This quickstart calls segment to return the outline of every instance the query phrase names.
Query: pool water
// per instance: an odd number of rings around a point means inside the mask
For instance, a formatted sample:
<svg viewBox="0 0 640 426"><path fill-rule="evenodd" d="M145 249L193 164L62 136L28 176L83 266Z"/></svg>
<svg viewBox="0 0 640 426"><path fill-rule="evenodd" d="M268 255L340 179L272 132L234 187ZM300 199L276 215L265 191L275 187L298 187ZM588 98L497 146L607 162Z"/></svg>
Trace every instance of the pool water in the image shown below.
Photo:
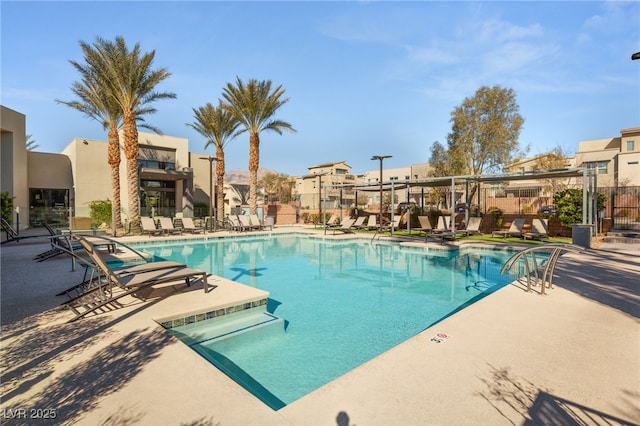
<svg viewBox="0 0 640 426"><path fill-rule="evenodd" d="M499 273L501 266L512 253L479 249L471 249L455 252L410 248L388 243L364 241L331 241L294 234L280 236L271 235L260 238L222 239L157 246L144 245L139 248L158 257L179 261L241 283L268 291L270 295L266 312L247 313L237 321L250 323L259 317L260 327L250 327L252 332L225 339L209 339L222 320L217 318L171 329L174 334L272 408L279 409L414 336L435 323L514 280Z"/></svg>

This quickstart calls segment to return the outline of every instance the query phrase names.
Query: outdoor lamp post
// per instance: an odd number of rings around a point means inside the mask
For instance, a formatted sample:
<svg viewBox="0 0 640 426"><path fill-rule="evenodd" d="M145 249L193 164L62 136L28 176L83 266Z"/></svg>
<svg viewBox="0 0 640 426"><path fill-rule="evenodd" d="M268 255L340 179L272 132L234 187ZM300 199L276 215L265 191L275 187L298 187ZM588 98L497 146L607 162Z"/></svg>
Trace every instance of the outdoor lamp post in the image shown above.
<svg viewBox="0 0 640 426"><path fill-rule="evenodd" d="M391 155L387 155L383 156L372 156L370 160L379 160L380 168L380 174L379 178L380 188L380 210L379 227L380 233L382 230L382 226L383 204L383 160L386 158L391 158Z"/></svg>
<svg viewBox="0 0 640 426"><path fill-rule="evenodd" d="M212 232L213 230L213 201L215 196L213 188L213 162L219 160L215 157L210 156L206 157L198 157L201 159L209 161L209 190L210 188L209 195L209 231Z"/></svg>

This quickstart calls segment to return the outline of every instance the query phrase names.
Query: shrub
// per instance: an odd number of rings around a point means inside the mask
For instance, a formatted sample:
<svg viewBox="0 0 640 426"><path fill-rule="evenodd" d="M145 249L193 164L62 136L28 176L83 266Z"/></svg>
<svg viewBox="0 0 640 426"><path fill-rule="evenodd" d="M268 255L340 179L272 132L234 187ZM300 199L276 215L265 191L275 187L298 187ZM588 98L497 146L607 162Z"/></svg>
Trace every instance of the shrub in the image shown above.
<svg viewBox="0 0 640 426"><path fill-rule="evenodd" d="M559 192L554 195L554 204L556 205L560 222L564 226L570 226L574 224L582 223L583 215L582 209L583 201L583 193L582 189L566 189ZM604 209L605 196L599 192L597 195L597 210L599 211Z"/></svg>
<svg viewBox="0 0 640 426"><path fill-rule="evenodd" d="M6 220L10 224L12 224L13 202L14 197L10 197L9 192L1 192L0 195L1 217Z"/></svg>
<svg viewBox="0 0 640 426"><path fill-rule="evenodd" d="M504 212L500 208L493 206L488 209L489 215L490 213L493 218L495 227L497 229L501 227L503 222L504 216Z"/></svg>
<svg viewBox="0 0 640 426"><path fill-rule="evenodd" d="M89 202L90 212L90 216L92 219L92 226L100 226L102 223L111 224L112 216L112 205L111 201L107 199L108 200L98 200Z"/></svg>

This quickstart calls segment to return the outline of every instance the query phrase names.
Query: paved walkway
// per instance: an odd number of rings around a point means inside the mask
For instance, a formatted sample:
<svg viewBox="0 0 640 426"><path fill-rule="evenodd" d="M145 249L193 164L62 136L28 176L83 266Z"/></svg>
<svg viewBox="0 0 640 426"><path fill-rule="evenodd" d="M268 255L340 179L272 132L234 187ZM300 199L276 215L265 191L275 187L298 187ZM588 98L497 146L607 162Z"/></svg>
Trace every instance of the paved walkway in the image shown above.
<svg viewBox="0 0 640 426"><path fill-rule="evenodd" d="M82 270L71 271L71 262L62 256L38 264L30 259L47 248L47 243L27 240L2 246L0 308L2 327L0 355L0 424L151 425L427 425L640 424L640 247L607 245L579 254L566 254L559 261L553 288L544 296L525 292L520 284L510 285L275 413L158 326L153 319L199 306L212 306L245 294L247 287L217 278L212 280L216 288L206 295L200 287L187 291L171 287L163 289L173 295L150 293L145 303L132 299L121 309L66 325L70 312L55 309L63 299L53 295L82 279ZM452 336L439 344L431 340L438 332ZM34 416L56 416L53 420L28 418Z"/></svg>

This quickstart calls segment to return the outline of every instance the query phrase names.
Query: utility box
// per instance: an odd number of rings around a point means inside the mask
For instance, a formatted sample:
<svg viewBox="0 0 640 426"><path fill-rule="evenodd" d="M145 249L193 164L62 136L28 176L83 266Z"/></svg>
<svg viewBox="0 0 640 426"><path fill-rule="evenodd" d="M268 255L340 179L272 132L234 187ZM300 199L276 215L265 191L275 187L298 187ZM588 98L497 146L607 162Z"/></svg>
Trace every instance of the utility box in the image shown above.
<svg viewBox="0 0 640 426"><path fill-rule="evenodd" d="M586 248L591 248L592 233L594 225L573 224L572 227L572 243L579 246Z"/></svg>
<svg viewBox="0 0 640 426"><path fill-rule="evenodd" d="M268 228L273 229L274 223L274 217L272 216L267 216L265 219L265 227L270 227Z"/></svg>

